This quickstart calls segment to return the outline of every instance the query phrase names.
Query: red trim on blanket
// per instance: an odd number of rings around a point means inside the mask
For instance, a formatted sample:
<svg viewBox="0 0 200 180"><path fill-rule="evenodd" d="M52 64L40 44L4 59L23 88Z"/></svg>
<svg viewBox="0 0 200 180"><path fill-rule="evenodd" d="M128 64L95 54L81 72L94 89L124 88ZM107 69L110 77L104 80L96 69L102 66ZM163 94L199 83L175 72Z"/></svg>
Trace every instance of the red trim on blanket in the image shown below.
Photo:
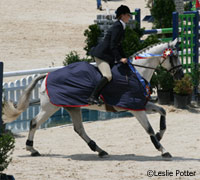
<svg viewBox="0 0 200 180"><path fill-rule="evenodd" d="M47 94L49 98L50 99L47 87L47 80L49 73L48 73L46 77L45 84L45 89ZM50 100L50 102L51 102L51 101Z"/></svg>
<svg viewBox="0 0 200 180"><path fill-rule="evenodd" d="M50 100L51 104L52 104L59 107L78 107L91 106L89 104L83 105L61 105L53 104Z"/></svg>

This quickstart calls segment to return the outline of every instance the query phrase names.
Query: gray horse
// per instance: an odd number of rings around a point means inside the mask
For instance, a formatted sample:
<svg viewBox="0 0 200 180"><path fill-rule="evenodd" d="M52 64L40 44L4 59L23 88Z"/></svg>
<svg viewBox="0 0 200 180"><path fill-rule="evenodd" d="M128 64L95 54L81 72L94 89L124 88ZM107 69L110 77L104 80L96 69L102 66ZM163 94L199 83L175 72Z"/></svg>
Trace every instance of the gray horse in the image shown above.
<svg viewBox="0 0 200 180"><path fill-rule="evenodd" d="M132 56L132 64L146 81L150 82L153 73L158 65L162 65L164 67L173 74L175 78L181 78L183 73L180 61L178 57L177 52L175 46L178 40L175 40L169 43L159 43L144 49L137 53ZM166 129L166 113L164 109L150 102L146 104L145 110L141 111L128 111L133 114L145 130L149 135L152 142L157 150L160 151L163 158L172 158L171 154L165 150L165 148L161 145L160 141L162 138ZM53 114L60 109L60 107L53 105L50 101L45 89L45 79L41 86L40 107L40 111L38 115L31 120L30 124L30 128L26 145L26 149L31 152L31 156L39 156L40 154L33 146L33 141L35 133L39 126L47 120ZM5 105L3 111L3 119L4 123L13 122L29 105L29 98L33 89L38 81L42 79L46 78L46 75L40 75L34 79L30 85L26 88L21 97L19 101L16 105L9 101L5 102ZM80 107L64 107L66 111L68 111L72 119L74 131L78 133L83 140L88 144L92 151L97 151L100 157L104 157L108 156L108 153L98 146L86 133L82 122L81 109ZM155 133L148 119L147 114L149 112L156 112L160 114L160 128L159 132ZM136 60L137 55L155 54L162 54L168 48L174 49L172 53L169 57L166 51L166 57L162 56L152 56L147 58ZM108 111L105 104L101 106L93 105L88 106L88 109L103 111ZM123 111L125 109L114 106L111 108L118 112Z"/></svg>

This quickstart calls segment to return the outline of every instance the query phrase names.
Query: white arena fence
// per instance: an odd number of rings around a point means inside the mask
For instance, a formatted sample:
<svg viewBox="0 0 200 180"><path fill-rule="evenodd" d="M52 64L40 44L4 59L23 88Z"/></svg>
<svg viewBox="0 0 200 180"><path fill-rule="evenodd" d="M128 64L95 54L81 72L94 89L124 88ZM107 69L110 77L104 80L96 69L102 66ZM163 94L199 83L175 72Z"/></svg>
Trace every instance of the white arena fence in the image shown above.
<svg viewBox="0 0 200 180"><path fill-rule="evenodd" d="M24 90L38 74L42 74L54 71L62 67L53 67L55 68L51 68L39 69L23 71L7 72L4 73L4 78L9 77L26 75L30 75L28 76L19 80L14 81L16 82L3 83L3 98L6 100L10 100L17 104L18 101L20 96ZM32 94L30 98L30 105L27 109L27 110L22 113L18 119L13 122L6 125L6 129L8 129L14 132L28 131L29 129L30 120L34 118L38 113L40 109L40 104L39 100L40 94L40 89L42 81L43 80L40 80L35 87L32 92ZM83 109L82 108L83 121L90 121L103 120L121 117L130 116L131 116L131 114L126 112L120 113L102 112L93 110ZM40 128L45 128L53 126L62 124L71 123L71 119L68 113L62 108L61 109L48 119Z"/></svg>

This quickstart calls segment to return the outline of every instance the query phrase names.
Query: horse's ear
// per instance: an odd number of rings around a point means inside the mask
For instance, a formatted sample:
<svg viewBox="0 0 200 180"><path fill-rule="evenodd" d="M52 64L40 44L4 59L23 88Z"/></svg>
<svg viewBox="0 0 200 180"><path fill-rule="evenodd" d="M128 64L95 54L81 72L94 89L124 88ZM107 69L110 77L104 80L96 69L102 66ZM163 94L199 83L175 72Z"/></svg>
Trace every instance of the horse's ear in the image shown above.
<svg viewBox="0 0 200 180"><path fill-rule="evenodd" d="M178 41L177 37L175 40L174 38L174 40L170 42L170 46L173 47L175 47Z"/></svg>

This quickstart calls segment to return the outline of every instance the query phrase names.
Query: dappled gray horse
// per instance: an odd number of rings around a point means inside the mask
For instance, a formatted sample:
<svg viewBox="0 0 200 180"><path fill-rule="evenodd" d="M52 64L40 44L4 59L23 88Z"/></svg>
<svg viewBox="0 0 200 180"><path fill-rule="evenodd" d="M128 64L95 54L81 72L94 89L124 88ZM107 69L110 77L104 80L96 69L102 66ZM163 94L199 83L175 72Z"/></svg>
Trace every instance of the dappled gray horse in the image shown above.
<svg viewBox="0 0 200 180"><path fill-rule="evenodd" d="M26 149L31 152L31 156L37 156L41 154L33 147L33 141L35 133L39 126L47 120L53 114L61 108L51 103L45 88L46 75L40 75L34 79L30 85L26 88L21 97L18 103L15 105L11 102L7 101L4 106L3 113L3 121L6 123L16 120L19 115L29 106L29 98L33 89L38 81L45 78L41 86L41 90L40 103L41 106L39 114L31 120L30 124L30 128L26 145ZM175 78L180 78L183 74L182 68L177 53L175 46L177 42L176 40L169 43L160 43L150 46L135 54L131 58L131 64L147 82L150 82L152 76L157 66L161 65L173 74ZM163 158L172 158L171 154L167 152L160 142L166 129L166 113L164 109L150 102L147 102L144 110L139 111L135 111L129 110L129 112L133 114L145 130L149 135L152 142L157 150L160 151ZM86 133L82 122L81 111L81 107L64 107L69 113L72 119L74 129L88 145L92 151L97 151L100 157L104 157L108 155L108 153L99 147ZM156 112L160 114L160 128L159 132L155 133L147 117L147 112ZM101 106L93 105L88 106L87 108L97 110L104 111L108 111L105 104ZM125 109L116 106L112 106L112 110L119 112ZM140 59L136 58L140 56Z"/></svg>

